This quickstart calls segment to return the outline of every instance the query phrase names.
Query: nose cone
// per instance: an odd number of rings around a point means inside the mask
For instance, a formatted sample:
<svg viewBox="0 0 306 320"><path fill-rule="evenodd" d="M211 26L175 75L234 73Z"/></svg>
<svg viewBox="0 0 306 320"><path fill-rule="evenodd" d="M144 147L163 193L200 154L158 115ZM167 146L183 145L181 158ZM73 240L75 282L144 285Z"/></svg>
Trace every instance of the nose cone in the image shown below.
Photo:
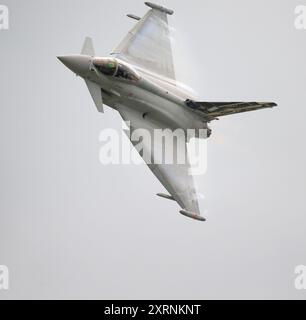
<svg viewBox="0 0 306 320"><path fill-rule="evenodd" d="M83 76L87 75L85 74L89 71L90 63L90 56L84 55L68 55L64 56L59 56L57 57L65 66L78 75Z"/></svg>

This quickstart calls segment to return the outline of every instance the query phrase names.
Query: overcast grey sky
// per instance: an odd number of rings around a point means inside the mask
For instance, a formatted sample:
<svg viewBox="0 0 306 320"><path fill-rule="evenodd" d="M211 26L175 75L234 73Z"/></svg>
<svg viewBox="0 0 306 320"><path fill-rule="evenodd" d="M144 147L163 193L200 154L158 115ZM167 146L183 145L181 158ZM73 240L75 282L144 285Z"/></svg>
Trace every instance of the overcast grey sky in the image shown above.
<svg viewBox="0 0 306 320"><path fill-rule="evenodd" d="M284 0L237 0L157 1L176 12L169 20L173 28L175 60L179 79L195 89L203 101L276 101L279 108L226 117L212 124L213 133L208 142L208 172L196 178L199 191L205 196L199 203L208 220L202 223L180 216L176 203L158 198L154 194L165 191L146 166L124 165L104 166L99 163L99 133L104 128L121 128L120 116L108 107L103 115L98 113L83 82L66 69L55 57L60 54L79 53L85 36L93 37L97 55L108 55L135 22L125 17L126 12L143 15L147 10L142 1L70 0L18 0L0 0L10 9L10 29L0 31L0 147L0 265L8 265L10 272L10 291L0 291L0 299L15 298L122 298L225 299L306 298L306 290L297 291L294 286L294 267L306 263L306 171L305 132L306 30L296 30L294 26L294 8L306 1Z"/></svg>

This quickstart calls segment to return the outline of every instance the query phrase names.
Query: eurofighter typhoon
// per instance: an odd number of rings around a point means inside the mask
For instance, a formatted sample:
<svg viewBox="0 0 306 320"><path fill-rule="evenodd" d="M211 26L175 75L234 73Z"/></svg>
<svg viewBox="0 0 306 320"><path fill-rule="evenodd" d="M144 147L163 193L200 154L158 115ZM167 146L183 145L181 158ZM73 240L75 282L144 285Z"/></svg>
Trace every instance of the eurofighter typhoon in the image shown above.
<svg viewBox="0 0 306 320"><path fill-rule="evenodd" d="M86 38L81 53L72 55L58 56L59 60L72 71L84 79L98 111L103 113L104 104L118 111L124 121L129 121L131 134L138 129L144 129L152 133L157 129L181 129L185 132L190 129L196 130L205 129L209 138L211 131L207 124L218 117L277 106L272 102L208 102L198 101L176 81L167 16L174 14L173 10L148 2L144 2L151 9L141 18L133 14L126 15L137 21L135 25L121 42L108 57L100 57L95 55L91 38ZM180 213L195 220L206 221L200 214L197 196L192 175L189 174L190 164L187 157L185 163L158 163L154 161L161 145L155 145L153 140L153 148L150 161L141 154L150 169L167 190L169 194L158 193L157 196L176 201L181 208ZM179 144L172 149L173 153L179 153ZM185 146L188 141L187 134L183 145ZM152 147L144 145L143 149ZM135 147L135 140L131 141Z"/></svg>

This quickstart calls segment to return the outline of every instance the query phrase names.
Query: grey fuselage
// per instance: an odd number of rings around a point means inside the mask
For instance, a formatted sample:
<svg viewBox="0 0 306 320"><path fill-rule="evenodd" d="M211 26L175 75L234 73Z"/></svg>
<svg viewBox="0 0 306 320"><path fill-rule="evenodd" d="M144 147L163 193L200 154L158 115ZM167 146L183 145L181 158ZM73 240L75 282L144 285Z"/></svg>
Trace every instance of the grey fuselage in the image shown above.
<svg viewBox="0 0 306 320"><path fill-rule="evenodd" d="M136 81L127 80L111 76L107 76L96 70L93 64L93 58L89 57L90 65L87 72L81 75L83 78L96 83L101 87L103 99L103 103L114 109L119 110L120 104L138 111L142 114L144 119L148 117L159 122L165 128L169 128L173 130L180 128L184 130L191 129L208 129L207 124L199 116L186 106L185 100L192 97L181 88L178 87L174 81L160 77L145 70L136 69L140 79ZM118 58L115 60L121 62Z"/></svg>

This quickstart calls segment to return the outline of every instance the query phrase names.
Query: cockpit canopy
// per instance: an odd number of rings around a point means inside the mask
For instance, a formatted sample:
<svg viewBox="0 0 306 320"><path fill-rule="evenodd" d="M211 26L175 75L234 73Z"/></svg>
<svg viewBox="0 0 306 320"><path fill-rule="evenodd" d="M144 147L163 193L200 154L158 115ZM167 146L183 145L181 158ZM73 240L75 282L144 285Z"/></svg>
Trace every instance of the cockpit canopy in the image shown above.
<svg viewBox="0 0 306 320"><path fill-rule="evenodd" d="M96 68L99 71L103 74L108 76L112 76L128 80L135 81L139 80L140 78L136 72L130 67L127 65L112 58L96 58L93 60L93 64Z"/></svg>

